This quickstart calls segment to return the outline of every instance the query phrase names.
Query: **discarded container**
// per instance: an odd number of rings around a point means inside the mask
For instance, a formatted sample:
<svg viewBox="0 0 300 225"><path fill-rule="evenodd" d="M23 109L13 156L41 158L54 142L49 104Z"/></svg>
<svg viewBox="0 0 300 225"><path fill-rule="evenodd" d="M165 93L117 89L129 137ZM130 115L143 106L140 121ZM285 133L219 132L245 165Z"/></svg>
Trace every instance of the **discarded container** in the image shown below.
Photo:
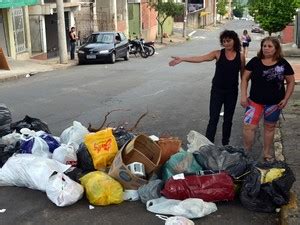
<svg viewBox="0 0 300 225"><path fill-rule="evenodd" d="M148 137L144 135L140 135L135 138L128 144L123 146L123 148L119 151L114 160L111 166L108 174L113 177L121 183L124 189L128 189L137 190L141 186L147 183L147 176L148 176L159 167L158 164L160 159L161 153L159 146L155 143ZM142 163L145 167L145 173L146 177L142 178L134 174L127 166L132 163L136 163L137 162Z"/></svg>

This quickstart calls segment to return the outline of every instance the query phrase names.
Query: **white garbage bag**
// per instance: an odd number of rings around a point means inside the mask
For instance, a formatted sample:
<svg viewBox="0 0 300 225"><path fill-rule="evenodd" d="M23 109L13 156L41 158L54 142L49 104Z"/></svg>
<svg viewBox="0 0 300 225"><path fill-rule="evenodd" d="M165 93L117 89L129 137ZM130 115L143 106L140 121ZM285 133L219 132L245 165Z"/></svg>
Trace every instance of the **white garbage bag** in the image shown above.
<svg viewBox="0 0 300 225"><path fill-rule="evenodd" d="M60 207L71 205L75 203L82 198L84 191L83 187L78 183L72 180L66 175L64 173L58 172L60 173L54 173L49 179L47 183L46 190L47 197L56 205Z"/></svg>
<svg viewBox="0 0 300 225"><path fill-rule="evenodd" d="M63 173L70 168L70 165L65 165L55 160L38 156L31 154L16 154L11 157L7 161L0 170L0 186L12 186L25 187L33 189L42 191L46 192L46 186L49 178L55 171Z"/></svg>
<svg viewBox="0 0 300 225"><path fill-rule="evenodd" d="M89 132L86 127L85 127L79 122L74 120L73 125L65 129L62 133L60 137L61 143L68 144L74 144L72 145L76 146L76 151L82 142L84 142L84 136L89 133Z"/></svg>
<svg viewBox="0 0 300 225"><path fill-rule="evenodd" d="M61 146L55 149L52 155L52 159L54 159L64 164L69 165L76 167L77 165L77 158L76 151L73 145L69 144L68 145L64 144L61 144Z"/></svg>
<svg viewBox="0 0 300 225"><path fill-rule="evenodd" d="M1 142L6 145L11 145L15 146L17 142L21 139L21 134L14 131L14 132L11 133L6 135L1 138Z"/></svg>
<svg viewBox="0 0 300 225"><path fill-rule="evenodd" d="M193 221L181 216L173 216L169 217L164 215L155 215L159 218L166 221L165 224L166 225L194 225L194 222Z"/></svg>
<svg viewBox="0 0 300 225"><path fill-rule="evenodd" d="M187 152L189 152L193 153L195 151L199 150L200 148L201 147L205 145L215 145L203 135L196 131L192 130L188 133L187 138L187 142L188 140L189 144L187 144L187 148L188 146Z"/></svg>
<svg viewBox="0 0 300 225"><path fill-rule="evenodd" d="M206 202L201 199L195 198L189 198L182 201L178 200L170 199L166 199L165 197L161 197L159 198L147 201L146 206L148 211L155 213L168 215L181 216L186 217L190 219L203 217L217 211L217 207L215 203L210 202Z"/></svg>

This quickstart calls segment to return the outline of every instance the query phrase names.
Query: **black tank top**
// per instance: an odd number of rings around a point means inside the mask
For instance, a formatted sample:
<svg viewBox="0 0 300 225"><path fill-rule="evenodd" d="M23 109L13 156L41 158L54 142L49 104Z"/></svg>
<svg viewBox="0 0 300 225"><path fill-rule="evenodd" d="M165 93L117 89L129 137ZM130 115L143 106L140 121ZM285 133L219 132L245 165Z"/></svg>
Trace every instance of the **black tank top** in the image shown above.
<svg viewBox="0 0 300 225"><path fill-rule="evenodd" d="M212 81L212 88L214 88L228 91L230 90L234 91L238 91L239 78L239 74L241 66L241 59L240 52L236 52L236 57L232 60L228 60L225 55L225 49L222 49L220 55L219 59L216 63L215 75Z"/></svg>

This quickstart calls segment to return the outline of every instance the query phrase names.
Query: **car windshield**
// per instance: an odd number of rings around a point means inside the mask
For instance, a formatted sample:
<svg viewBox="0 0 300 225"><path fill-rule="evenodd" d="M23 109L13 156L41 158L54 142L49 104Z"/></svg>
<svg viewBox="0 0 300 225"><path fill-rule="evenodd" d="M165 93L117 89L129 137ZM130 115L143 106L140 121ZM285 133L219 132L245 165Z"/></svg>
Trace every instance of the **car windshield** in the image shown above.
<svg viewBox="0 0 300 225"><path fill-rule="evenodd" d="M114 35L112 34L93 34L89 37L88 42L89 43L103 43L108 44L113 43L114 39Z"/></svg>

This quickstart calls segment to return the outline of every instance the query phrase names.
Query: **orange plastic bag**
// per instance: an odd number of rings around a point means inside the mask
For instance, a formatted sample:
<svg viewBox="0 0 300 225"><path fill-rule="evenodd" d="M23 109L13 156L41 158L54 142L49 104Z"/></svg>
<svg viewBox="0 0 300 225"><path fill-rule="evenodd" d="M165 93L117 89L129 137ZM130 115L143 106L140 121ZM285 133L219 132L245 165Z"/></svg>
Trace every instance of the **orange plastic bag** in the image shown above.
<svg viewBox="0 0 300 225"><path fill-rule="evenodd" d="M160 137L158 141L158 145L160 146L161 150L161 158L159 164L160 165L164 164L171 156L179 151L181 146L182 142L179 138L175 137Z"/></svg>
<svg viewBox="0 0 300 225"><path fill-rule="evenodd" d="M118 151L118 149L117 144L112 132L112 128L106 128L105 130L101 130L95 133L91 133L86 135L84 141L92 158L95 169L100 170L104 170L109 166L111 165Z"/></svg>

